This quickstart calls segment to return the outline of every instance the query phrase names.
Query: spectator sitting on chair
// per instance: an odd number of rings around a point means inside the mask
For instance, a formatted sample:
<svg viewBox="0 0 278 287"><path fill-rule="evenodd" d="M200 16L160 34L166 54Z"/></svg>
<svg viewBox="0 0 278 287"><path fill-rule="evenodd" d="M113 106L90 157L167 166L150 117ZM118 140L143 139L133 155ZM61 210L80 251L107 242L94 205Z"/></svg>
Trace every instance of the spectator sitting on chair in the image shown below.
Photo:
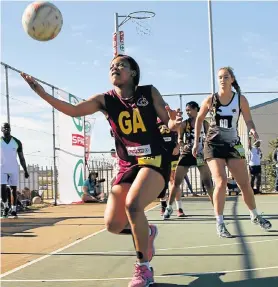
<svg viewBox="0 0 278 287"><path fill-rule="evenodd" d="M21 199L18 200L22 201L22 204L23 202L25 206L27 206L31 205L31 192L29 188L27 187L26 187L22 190L21 195Z"/></svg>
<svg viewBox="0 0 278 287"><path fill-rule="evenodd" d="M92 171L89 175L87 180L84 182L83 187L83 191L82 200L86 203L99 202L103 202L104 200L104 194L101 192L100 187L97 181L97 176L98 176L97 172Z"/></svg>

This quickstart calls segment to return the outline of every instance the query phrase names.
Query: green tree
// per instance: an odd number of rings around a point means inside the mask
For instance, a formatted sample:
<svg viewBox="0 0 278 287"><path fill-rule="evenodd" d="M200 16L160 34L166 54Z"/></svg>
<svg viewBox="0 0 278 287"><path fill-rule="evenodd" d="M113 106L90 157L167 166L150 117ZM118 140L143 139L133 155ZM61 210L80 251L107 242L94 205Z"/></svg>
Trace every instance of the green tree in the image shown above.
<svg viewBox="0 0 278 287"><path fill-rule="evenodd" d="M273 191L274 189L276 173L275 164L273 161L273 153L278 144L278 136L277 138L269 142L269 146L271 147L271 151L267 156L265 159L269 164L266 165L266 171L267 183L269 187L269 191Z"/></svg>

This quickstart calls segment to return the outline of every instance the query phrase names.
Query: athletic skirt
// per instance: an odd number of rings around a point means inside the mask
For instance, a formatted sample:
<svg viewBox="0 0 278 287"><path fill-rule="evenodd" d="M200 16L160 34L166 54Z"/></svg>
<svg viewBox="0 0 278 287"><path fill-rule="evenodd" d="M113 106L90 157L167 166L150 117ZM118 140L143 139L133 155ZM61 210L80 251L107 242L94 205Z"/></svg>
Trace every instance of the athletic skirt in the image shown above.
<svg viewBox="0 0 278 287"><path fill-rule="evenodd" d="M205 142L204 147L204 159L206 160L215 158L228 159L245 159L245 151L240 141L239 140L236 144L222 143Z"/></svg>
<svg viewBox="0 0 278 287"><path fill-rule="evenodd" d="M171 171L175 171L179 161L179 155L172 155L171 158Z"/></svg>
<svg viewBox="0 0 278 287"><path fill-rule="evenodd" d="M123 183L128 183L132 184L136 177L140 169L144 167L148 167L155 170L163 176L165 182L165 186L158 198L164 198L166 190L168 186L169 178L170 180L171 164L170 158L167 154L161 155L145 157L136 158L134 162L132 163L121 160L119 162L119 171L115 180L112 186Z"/></svg>
<svg viewBox="0 0 278 287"><path fill-rule="evenodd" d="M195 166L201 166L205 164L203 156L199 156L199 154L197 158L196 158L191 154L193 153L187 153L189 154L185 154L181 155L180 160L179 158L178 166L188 167Z"/></svg>

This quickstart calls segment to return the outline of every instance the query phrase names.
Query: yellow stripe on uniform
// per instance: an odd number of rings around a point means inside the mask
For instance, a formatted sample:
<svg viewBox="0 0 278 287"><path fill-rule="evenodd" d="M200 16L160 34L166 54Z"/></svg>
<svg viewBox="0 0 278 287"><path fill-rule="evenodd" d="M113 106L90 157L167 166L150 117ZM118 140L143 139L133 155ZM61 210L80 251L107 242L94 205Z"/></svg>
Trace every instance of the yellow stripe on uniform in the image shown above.
<svg viewBox="0 0 278 287"><path fill-rule="evenodd" d="M138 164L141 165L149 165L157 167L161 167L162 160L162 156L160 154L159 156L147 157L142 157L138 158Z"/></svg>

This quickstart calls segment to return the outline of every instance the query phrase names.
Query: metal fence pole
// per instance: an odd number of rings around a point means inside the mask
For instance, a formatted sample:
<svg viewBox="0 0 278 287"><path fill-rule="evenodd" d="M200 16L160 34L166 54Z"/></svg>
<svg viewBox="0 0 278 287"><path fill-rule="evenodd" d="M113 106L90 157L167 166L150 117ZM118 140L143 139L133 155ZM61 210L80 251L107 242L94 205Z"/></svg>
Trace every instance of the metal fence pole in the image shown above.
<svg viewBox="0 0 278 287"><path fill-rule="evenodd" d="M53 168L51 165L51 188L52 190L51 195L52 193L51 198L53 199L54 184L54 177L53 172Z"/></svg>
<svg viewBox="0 0 278 287"><path fill-rule="evenodd" d="M55 122L55 110L56 109L52 108L52 112L53 126L53 156L54 174L54 204L56 207L57 203L58 185L57 178L56 158L56 145ZM52 85L52 96L55 97L54 87Z"/></svg>
<svg viewBox="0 0 278 287"><path fill-rule="evenodd" d="M7 65L3 66L5 67L5 71L6 85L6 94L7 110L7 121L10 125L10 113L9 98L9 88L8 73L8 67Z"/></svg>

